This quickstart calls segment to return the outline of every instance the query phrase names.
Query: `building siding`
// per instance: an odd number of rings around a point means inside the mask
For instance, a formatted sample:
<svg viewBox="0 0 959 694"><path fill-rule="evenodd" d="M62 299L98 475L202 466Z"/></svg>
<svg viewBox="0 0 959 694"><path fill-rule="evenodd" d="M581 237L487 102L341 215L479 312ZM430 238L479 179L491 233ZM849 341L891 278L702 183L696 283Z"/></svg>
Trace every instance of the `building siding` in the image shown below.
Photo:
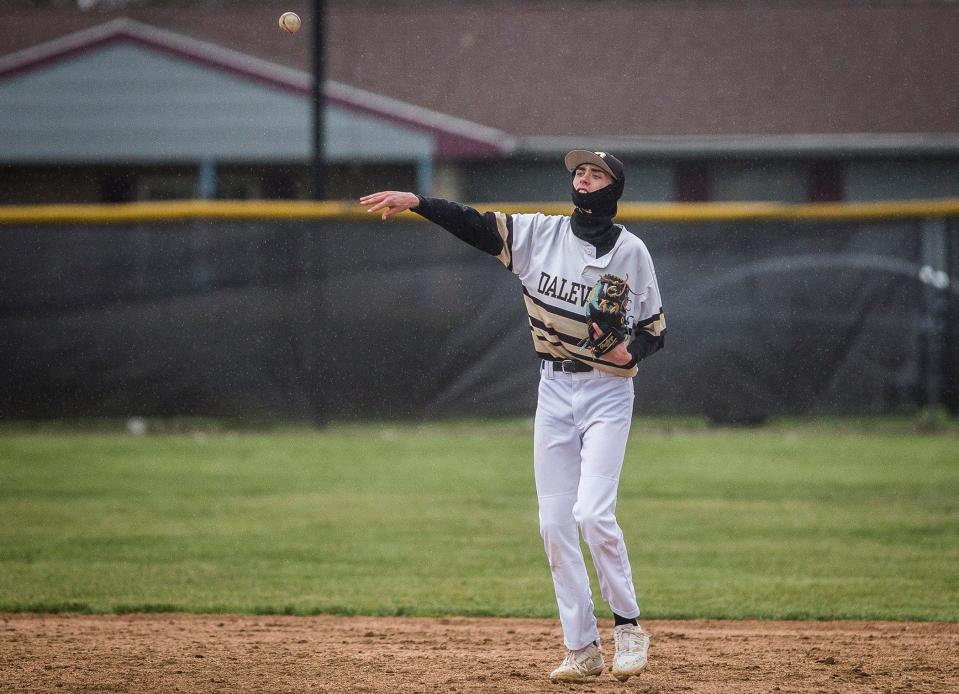
<svg viewBox="0 0 959 694"><path fill-rule="evenodd" d="M204 159L243 161L303 161L312 157L311 106L309 97L261 85L253 81L135 45L108 45L54 65L30 71L0 82L0 162L84 161L88 162L193 161ZM435 147L432 135L332 105L326 112L327 157L331 160L405 160L432 157Z"/></svg>

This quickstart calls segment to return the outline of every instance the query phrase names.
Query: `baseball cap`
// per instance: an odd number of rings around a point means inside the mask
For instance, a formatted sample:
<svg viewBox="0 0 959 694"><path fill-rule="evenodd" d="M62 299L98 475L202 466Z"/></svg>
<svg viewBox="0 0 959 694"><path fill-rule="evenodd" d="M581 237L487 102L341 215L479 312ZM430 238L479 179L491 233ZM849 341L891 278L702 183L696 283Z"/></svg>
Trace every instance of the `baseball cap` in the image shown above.
<svg viewBox="0 0 959 694"><path fill-rule="evenodd" d="M624 175L624 168L622 162L610 153L599 151L595 152L587 150L572 150L565 155L564 162L567 169L571 173L575 171L578 166L585 164L591 164L603 170L616 180L621 181Z"/></svg>

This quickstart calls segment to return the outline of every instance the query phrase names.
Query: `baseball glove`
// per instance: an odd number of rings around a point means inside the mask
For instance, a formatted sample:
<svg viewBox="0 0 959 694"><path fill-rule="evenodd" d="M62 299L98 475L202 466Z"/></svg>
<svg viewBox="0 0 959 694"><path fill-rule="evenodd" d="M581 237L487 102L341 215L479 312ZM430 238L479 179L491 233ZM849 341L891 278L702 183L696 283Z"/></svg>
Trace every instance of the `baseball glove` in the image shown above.
<svg viewBox="0 0 959 694"><path fill-rule="evenodd" d="M593 356L601 356L607 353L625 340L628 333L626 316L629 305L629 287L626 281L612 274L602 275L588 295L586 307L587 322L587 337L579 343L579 347L588 349ZM596 322L603 334L596 338L591 324Z"/></svg>

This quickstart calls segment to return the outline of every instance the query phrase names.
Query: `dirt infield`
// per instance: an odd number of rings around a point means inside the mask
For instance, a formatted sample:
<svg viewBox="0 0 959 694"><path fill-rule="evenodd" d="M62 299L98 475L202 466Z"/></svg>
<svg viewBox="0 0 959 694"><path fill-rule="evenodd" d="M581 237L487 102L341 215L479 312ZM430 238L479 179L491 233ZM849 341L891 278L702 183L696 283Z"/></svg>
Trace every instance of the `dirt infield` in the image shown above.
<svg viewBox="0 0 959 694"><path fill-rule="evenodd" d="M549 685L545 675L563 657L558 622L548 620L205 616L172 615L79 616L3 615L0 619L0 691L9 692L535 692L571 690L582 692L959 692L959 624L832 622L645 621L644 626L653 635L648 669L642 676L620 685L608 672L584 685ZM608 657L612 646L609 638L603 645Z"/></svg>

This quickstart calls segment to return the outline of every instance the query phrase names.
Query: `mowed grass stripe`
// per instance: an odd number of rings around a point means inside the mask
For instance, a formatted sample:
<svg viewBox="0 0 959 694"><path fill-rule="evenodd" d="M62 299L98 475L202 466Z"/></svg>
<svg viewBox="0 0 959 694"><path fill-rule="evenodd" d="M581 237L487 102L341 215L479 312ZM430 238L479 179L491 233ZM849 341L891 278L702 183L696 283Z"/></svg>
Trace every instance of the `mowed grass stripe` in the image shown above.
<svg viewBox="0 0 959 694"><path fill-rule="evenodd" d="M5 428L0 442L0 610L113 612L175 610L193 612L555 616L549 570L539 537L531 464L531 432L527 421L414 425L351 425L312 430L132 437L119 434L21 433ZM804 425L743 430L661 427L637 420L623 473L618 515L629 544L637 589L645 616L669 618L830 618L958 620L959 602L959 439L954 432L921 436L897 426L836 427ZM608 617L594 580L597 611Z"/></svg>

